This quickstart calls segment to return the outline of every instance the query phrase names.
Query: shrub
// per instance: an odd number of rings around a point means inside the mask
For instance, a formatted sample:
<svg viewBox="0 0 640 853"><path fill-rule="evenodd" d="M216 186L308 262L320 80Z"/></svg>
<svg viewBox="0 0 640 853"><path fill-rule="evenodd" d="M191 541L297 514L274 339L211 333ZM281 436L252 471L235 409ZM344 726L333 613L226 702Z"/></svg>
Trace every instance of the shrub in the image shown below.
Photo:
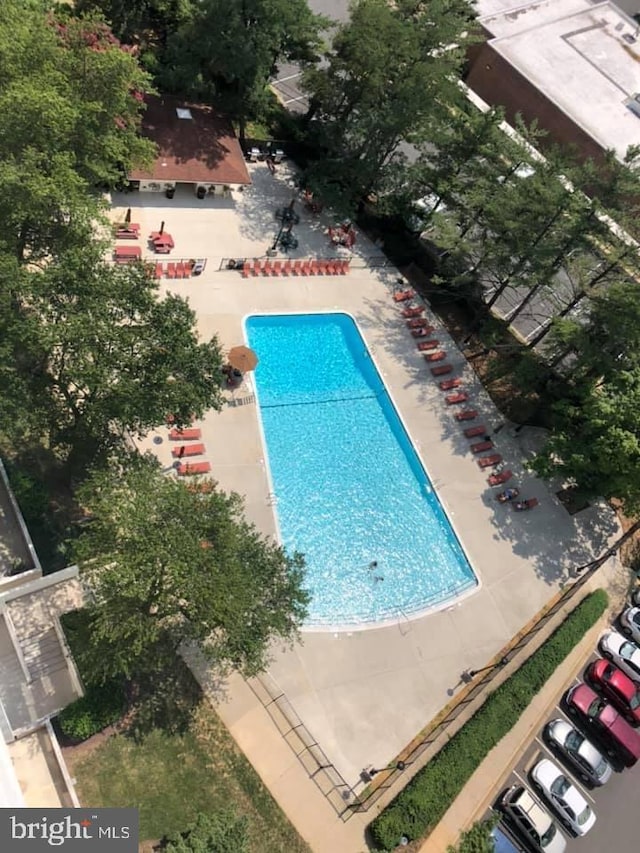
<svg viewBox="0 0 640 853"><path fill-rule="evenodd" d="M376 848L387 851L394 849L403 835L413 840L431 831L441 818L470 777L488 753L513 726L554 671L607 608L608 595L602 590L598 590L584 599L540 648L524 663L522 667L492 693L474 715L392 801L369 826Z"/></svg>
<svg viewBox="0 0 640 853"><path fill-rule="evenodd" d="M100 686L92 686L88 687L85 695L74 702L61 712L58 719L61 730L69 739L81 741L86 739L118 721L124 712L126 705L126 701L123 686L119 681L113 681Z"/></svg>

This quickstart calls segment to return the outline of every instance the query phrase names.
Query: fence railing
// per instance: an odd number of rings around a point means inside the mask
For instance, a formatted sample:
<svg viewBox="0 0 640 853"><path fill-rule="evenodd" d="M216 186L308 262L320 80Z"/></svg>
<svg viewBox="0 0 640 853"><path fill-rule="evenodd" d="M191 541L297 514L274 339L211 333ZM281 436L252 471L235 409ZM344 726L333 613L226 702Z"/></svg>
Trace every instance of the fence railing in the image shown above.
<svg viewBox="0 0 640 853"><path fill-rule="evenodd" d="M261 703L309 777L321 792L341 819L348 820L353 813L352 805L357 799L357 795L334 766L300 718L287 697L268 674L263 674L246 682Z"/></svg>

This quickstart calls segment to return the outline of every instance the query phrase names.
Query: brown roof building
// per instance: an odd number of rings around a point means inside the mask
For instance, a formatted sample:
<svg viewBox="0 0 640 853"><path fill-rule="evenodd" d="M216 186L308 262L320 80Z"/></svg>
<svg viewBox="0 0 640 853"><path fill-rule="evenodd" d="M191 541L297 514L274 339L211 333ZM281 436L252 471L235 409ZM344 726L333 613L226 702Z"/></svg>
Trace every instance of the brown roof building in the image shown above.
<svg viewBox="0 0 640 853"><path fill-rule="evenodd" d="M157 144L158 153L151 169L133 169L128 176L130 180L201 184L206 185L249 185L251 181L246 166L242 150L229 120L218 115L208 106L191 104L167 95L145 97L147 108L142 118L142 134Z"/></svg>

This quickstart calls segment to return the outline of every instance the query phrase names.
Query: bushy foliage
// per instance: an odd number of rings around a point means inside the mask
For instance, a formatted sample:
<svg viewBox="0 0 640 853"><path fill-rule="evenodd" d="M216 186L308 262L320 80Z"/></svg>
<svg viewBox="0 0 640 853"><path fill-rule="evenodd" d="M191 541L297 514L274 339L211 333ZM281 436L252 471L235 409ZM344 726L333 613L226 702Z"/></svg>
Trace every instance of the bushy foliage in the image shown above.
<svg viewBox="0 0 640 853"><path fill-rule="evenodd" d="M488 753L512 728L551 675L606 609L608 601L606 592L598 590L583 600L552 635L524 664L518 671L494 691L475 714L413 779L407 786L370 825L371 834L378 849L387 851L395 848L403 835L414 840L432 830Z"/></svg>
<svg viewBox="0 0 640 853"><path fill-rule="evenodd" d="M101 686L92 686L88 688L85 695L67 707L58 717L60 728L65 735L73 740L82 741L101 731L119 720L124 712L126 701L122 683L118 681L111 681Z"/></svg>
<svg viewBox="0 0 640 853"><path fill-rule="evenodd" d="M247 819L243 816L238 816L230 811L211 815L199 814L189 829L176 838L170 840L165 848L165 853L244 853L248 852L247 839Z"/></svg>

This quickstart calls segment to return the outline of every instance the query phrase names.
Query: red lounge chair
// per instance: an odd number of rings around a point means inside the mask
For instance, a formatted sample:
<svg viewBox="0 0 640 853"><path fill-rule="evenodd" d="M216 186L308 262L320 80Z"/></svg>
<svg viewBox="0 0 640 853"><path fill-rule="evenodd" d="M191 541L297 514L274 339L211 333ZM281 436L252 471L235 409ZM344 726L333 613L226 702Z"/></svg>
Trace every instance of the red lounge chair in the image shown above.
<svg viewBox="0 0 640 853"><path fill-rule="evenodd" d="M282 271L282 275L285 276L289 276L292 271L292 263L290 260L286 260L283 264Z"/></svg>
<svg viewBox="0 0 640 853"><path fill-rule="evenodd" d="M197 483L192 483L187 485L187 489L191 492L196 493L207 494L215 491L215 483L211 480L207 480Z"/></svg>
<svg viewBox="0 0 640 853"><path fill-rule="evenodd" d="M314 259L309 262L308 268L308 272L307 274L311 275L315 275L319 274L318 261Z"/></svg>
<svg viewBox="0 0 640 853"><path fill-rule="evenodd" d="M154 277L157 279L161 279L163 275L164 271L163 264L161 263L157 263L155 264L154 273Z"/></svg>
<svg viewBox="0 0 640 853"><path fill-rule="evenodd" d="M332 259L326 260L326 275L332 275L330 276L336 275L338 271L337 269L339 262Z"/></svg>
<svg viewBox="0 0 640 853"><path fill-rule="evenodd" d="M211 470L211 464L208 462L198 462L192 463L181 463L177 469L178 476L188 476L207 473Z"/></svg>
<svg viewBox="0 0 640 853"><path fill-rule="evenodd" d="M448 405L453 405L458 404L464 402L468 399L468 394L465 392L457 392L457 393L445 396L445 400Z"/></svg>
<svg viewBox="0 0 640 853"><path fill-rule="evenodd" d="M464 434L466 438L471 438L486 434L486 427L483 425L476 426L470 427L464 430Z"/></svg>
<svg viewBox="0 0 640 853"><path fill-rule="evenodd" d="M434 377L445 375L453 371L453 365L446 364L431 368L431 373Z"/></svg>
<svg viewBox="0 0 640 853"><path fill-rule="evenodd" d="M493 441L488 440L486 441L479 442L470 445L470 448L474 454L485 452L494 448Z"/></svg>
<svg viewBox="0 0 640 853"><path fill-rule="evenodd" d="M485 468L494 466L498 464L502 461L502 456L499 454L495 454L488 456L479 458L477 461L480 468Z"/></svg>
<svg viewBox="0 0 640 853"><path fill-rule="evenodd" d="M488 477L487 481L490 486L498 486L502 485L508 481L513 475L511 470L507 469L498 473L492 474Z"/></svg>
<svg viewBox="0 0 640 853"><path fill-rule="evenodd" d="M303 260L302 262L301 260L300 274L304 276L308 276L310 273L310 261L308 260Z"/></svg>
<svg viewBox="0 0 640 853"><path fill-rule="evenodd" d="M341 261L340 268L340 270L339 270L342 275L347 274L350 270L350 260L346 259L346 260Z"/></svg>
<svg viewBox="0 0 640 853"><path fill-rule="evenodd" d="M417 347L419 351L426 351L432 349L433 341L421 341L417 343ZM424 329L425 335L431 334L435 330L433 326L429 326Z"/></svg>
<svg viewBox="0 0 640 853"><path fill-rule="evenodd" d="M439 340L433 339L428 341L422 342L418 346L419 352L426 352L432 350L437 349L437 347L441 345Z"/></svg>
<svg viewBox="0 0 640 853"><path fill-rule="evenodd" d="M301 268L302 264L300 260L294 260L292 266L291 274L297 276L301 275Z"/></svg>
<svg viewBox="0 0 640 853"><path fill-rule="evenodd" d="M272 275L275 276L280 276L282 267L282 262L278 260L273 263L272 271Z"/></svg>
<svg viewBox="0 0 640 853"><path fill-rule="evenodd" d="M426 306L413 306L415 307L405 308L402 312L402 316L405 318L411 318L418 317L426 311Z"/></svg>
<svg viewBox="0 0 640 853"><path fill-rule="evenodd" d="M324 275L328 273L327 265L327 261L320 258L317 262L317 275Z"/></svg>
<svg viewBox="0 0 640 853"><path fill-rule="evenodd" d="M424 328L411 329L411 333L414 338L420 338L427 337L432 334L434 330L432 326L428 326Z"/></svg>
<svg viewBox="0 0 640 853"><path fill-rule="evenodd" d="M457 421L463 421L472 420L476 418L478 414L477 410L464 410L456 413L454 416Z"/></svg>
<svg viewBox="0 0 640 853"><path fill-rule="evenodd" d="M243 265L242 272L242 277L244 278L248 278L251 271L251 266L250 262L246 261L245 261Z"/></svg>
<svg viewBox="0 0 640 853"><path fill-rule="evenodd" d="M187 261L183 262L183 277L186 278L190 278L192 273L193 266L192 266L191 262L185 262Z"/></svg>
<svg viewBox="0 0 640 853"><path fill-rule="evenodd" d="M443 391L449 391L461 386L463 381L461 378L452 378L454 379L445 380L439 383L439 388Z"/></svg>
<svg viewBox="0 0 640 853"><path fill-rule="evenodd" d="M444 360L446 357L446 352L441 350L430 353L425 353L424 356L425 360L429 362L435 362Z"/></svg>
<svg viewBox="0 0 640 853"><path fill-rule="evenodd" d="M177 278L181 279L185 277L186 270L185 269L186 265L181 262L177 262L179 263L176 263L176 278Z"/></svg>
<svg viewBox="0 0 640 853"><path fill-rule="evenodd" d="M201 430L198 428L188 428L182 429L172 428L169 433L169 440L196 440L201 438Z"/></svg>
<svg viewBox="0 0 640 853"><path fill-rule="evenodd" d="M402 291L398 291L393 294L393 298L395 302L401 302L406 301L412 299L415 295L414 289L409 289Z"/></svg>
<svg viewBox="0 0 640 853"><path fill-rule="evenodd" d="M408 320L406 324L407 328L412 329L424 328L429 326L429 321L425 318L421 317Z"/></svg>
<svg viewBox="0 0 640 853"><path fill-rule="evenodd" d="M205 451L205 445L201 442L196 444L192 444L182 445L172 448L172 455L174 458L178 458L202 455Z"/></svg>
<svg viewBox="0 0 640 853"><path fill-rule="evenodd" d="M265 260L261 270L262 274L266 276L270 276L272 272L272 266L270 261L269 260Z"/></svg>
<svg viewBox="0 0 640 853"><path fill-rule="evenodd" d="M176 277L176 266L174 263L170 262L167 265L167 277L171 279L177 278Z"/></svg>
<svg viewBox="0 0 640 853"><path fill-rule="evenodd" d="M261 262L259 259L255 260L254 259L252 270L253 275L256 276L260 275L261 271Z"/></svg>

